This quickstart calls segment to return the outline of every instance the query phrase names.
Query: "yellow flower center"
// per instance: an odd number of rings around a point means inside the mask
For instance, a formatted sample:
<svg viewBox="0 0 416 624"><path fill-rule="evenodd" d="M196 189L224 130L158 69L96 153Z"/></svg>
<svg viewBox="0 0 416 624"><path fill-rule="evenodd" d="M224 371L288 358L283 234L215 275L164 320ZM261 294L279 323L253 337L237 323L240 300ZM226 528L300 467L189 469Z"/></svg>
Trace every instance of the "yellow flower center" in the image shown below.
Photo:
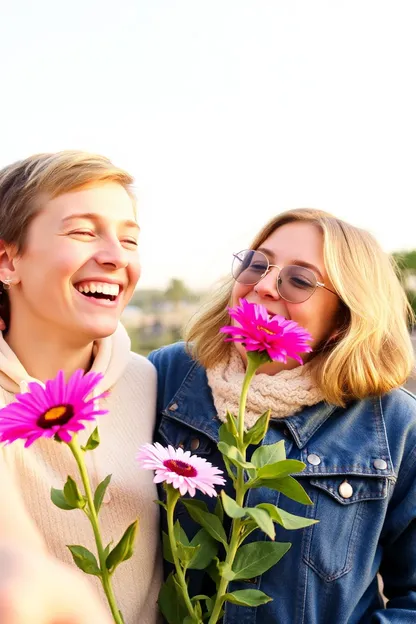
<svg viewBox="0 0 416 624"><path fill-rule="evenodd" d="M65 425L73 418L74 414L73 406L69 404L65 405L60 405L51 407L44 413L38 418L37 425L44 429L48 429L53 427L57 425Z"/></svg>
<svg viewBox="0 0 416 624"><path fill-rule="evenodd" d="M262 331L270 335L276 335L276 333L265 327L258 325L257 328L260 331Z"/></svg>
<svg viewBox="0 0 416 624"><path fill-rule="evenodd" d="M53 421L57 420L66 413L68 407L64 406L58 406L52 408L45 413L43 417L45 421Z"/></svg>

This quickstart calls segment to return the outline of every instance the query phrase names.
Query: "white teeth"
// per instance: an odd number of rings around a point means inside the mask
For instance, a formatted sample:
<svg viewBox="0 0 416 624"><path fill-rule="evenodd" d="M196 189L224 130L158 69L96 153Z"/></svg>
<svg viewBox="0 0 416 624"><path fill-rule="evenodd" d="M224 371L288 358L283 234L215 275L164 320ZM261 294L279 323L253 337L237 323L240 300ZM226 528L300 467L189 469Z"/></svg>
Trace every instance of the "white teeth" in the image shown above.
<svg viewBox="0 0 416 624"><path fill-rule="evenodd" d="M118 296L121 287L117 284L112 284L101 282L89 282L91 283L86 283L75 285L75 288L80 292L85 294L92 293L100 293L116 297Z"/></svg>

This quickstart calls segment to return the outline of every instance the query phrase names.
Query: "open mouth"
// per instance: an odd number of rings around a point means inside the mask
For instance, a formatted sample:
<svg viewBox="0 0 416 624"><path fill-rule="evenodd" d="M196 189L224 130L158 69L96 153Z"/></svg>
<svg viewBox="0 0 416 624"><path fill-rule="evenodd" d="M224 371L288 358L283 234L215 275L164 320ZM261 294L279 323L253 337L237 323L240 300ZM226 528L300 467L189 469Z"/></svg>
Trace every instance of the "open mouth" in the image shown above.
<svg viewBox="0 0 416 624"><path fill-rule="evenodd" d="M112 302L116 300L121 290L120 284L113 284L101 282L81 282L77 284L74 284L74 288L85 297Z"/></svg>

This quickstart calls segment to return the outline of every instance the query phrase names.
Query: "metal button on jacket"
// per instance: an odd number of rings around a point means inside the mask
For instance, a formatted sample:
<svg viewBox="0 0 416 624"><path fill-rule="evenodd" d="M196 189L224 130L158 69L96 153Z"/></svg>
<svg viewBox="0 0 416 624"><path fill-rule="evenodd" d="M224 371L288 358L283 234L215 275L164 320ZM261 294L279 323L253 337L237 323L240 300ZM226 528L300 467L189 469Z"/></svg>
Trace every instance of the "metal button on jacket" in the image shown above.
<svg viewBox="0 0 416 624"><path fill-rule="evenodd" d="M168 409L171 411L176 411L178 409L178 405L175 403L173 403Z"/></svg>
<svg viewBox="0 0 416 624"><path fill-rule="evenodd" d="M353 494L353 490L352 486L347 482L349 481L343 481L339 487L339 495L346 499L351 498Z"/></svg>
<svg viewBox="0 0 416 624"><path fill-rule="evenodd" d="M312 453L307 456L307 461L312 465L316 466L320 464L321 462L321 458L317 455Z"/></svg>
<svg viewBox="0 0 416 624"><path fill-rule="evenodd" d="M192 451L196 451L199 447L200 446L200 442L198 438L192 438L190 445L190 447Z"/></svg>
<svg viewBox="0 0 416 624"><path fill-rule="evenodd" d="M385 460L381 459L375 459L373 463L374 467L379 470L386 470L387 468L387 463Z"/></svg>

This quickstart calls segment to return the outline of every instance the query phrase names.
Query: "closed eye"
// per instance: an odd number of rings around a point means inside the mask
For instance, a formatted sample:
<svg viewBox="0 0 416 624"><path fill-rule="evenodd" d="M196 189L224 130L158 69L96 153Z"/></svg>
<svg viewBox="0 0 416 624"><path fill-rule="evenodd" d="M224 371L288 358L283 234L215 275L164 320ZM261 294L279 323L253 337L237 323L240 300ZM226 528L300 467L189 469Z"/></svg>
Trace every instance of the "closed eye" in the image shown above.
<svg viewBox="0 0 416 624"><path fill-rule="evenodd" d="M87 230L76 230L78 231L73 231L68 234L72 235L76 235L87 236L91 237L95 236L95 233L93 231Z"/></svg>
<svg viewBox="0 0 416 624"><path fill-rule="evenodd" d="M137 241L133 239L123 239L122 243L123 242L132 245L136 247L138 246L138 241Z"/></svg>

